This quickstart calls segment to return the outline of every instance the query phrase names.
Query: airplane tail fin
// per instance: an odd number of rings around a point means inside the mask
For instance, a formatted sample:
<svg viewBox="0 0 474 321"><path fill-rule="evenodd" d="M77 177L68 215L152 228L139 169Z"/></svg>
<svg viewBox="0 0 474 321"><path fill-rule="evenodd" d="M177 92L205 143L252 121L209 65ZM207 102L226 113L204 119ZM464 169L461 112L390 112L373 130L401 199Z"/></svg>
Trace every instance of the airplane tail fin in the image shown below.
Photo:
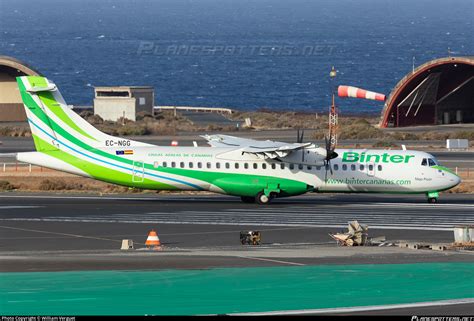
<svg viewBox="0 0 474 321"><path fill-rule="evenodd" d="M44 77L36 76L23 76L17 78L17 82L24 105L29 124L31 129L35 145L37 151L46 151L59 149L60 144L72 144L79 145L86 148L93 148L111 146L115 145L107 145L105 142L117 141L117 138L106 134L98 130L67 106L61 94L54 83ZM129 146L142 146L147 144L127 140Z"/></svg>

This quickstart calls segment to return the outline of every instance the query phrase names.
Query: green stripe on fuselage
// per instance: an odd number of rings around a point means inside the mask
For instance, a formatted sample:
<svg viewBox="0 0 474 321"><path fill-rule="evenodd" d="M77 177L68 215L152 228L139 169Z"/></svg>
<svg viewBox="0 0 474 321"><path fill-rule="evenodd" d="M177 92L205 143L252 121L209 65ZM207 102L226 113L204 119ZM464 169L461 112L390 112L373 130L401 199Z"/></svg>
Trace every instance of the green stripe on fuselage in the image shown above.
<svg viewBox="0 0 474 321"><path fill-rule="evenodd" d="M165 167L160 167L158 171L188 177L208 182L222 189L226 193L230 195L243 196L253 196L270 186L278 186L281 191L280 196L287 196L303 194L311 190L305 182L278 177L237 173L216 172L193 170L189 170ZM145 164L146 169L153 166Z"/></svg>
<svg viewBox="0 0 474 321"><path fill-rule="evenodd" d="M171 185L144 178L143 182L133 182L133 175L125 173L92 163L59 150L53 151L49 151L44 151L43 153L58 159L90 175L92 178L111 183L132 187L147 189L177 190L177 188ZM49 144L37 136L35 139L40 140L42 144L48 145Z"/></svg>

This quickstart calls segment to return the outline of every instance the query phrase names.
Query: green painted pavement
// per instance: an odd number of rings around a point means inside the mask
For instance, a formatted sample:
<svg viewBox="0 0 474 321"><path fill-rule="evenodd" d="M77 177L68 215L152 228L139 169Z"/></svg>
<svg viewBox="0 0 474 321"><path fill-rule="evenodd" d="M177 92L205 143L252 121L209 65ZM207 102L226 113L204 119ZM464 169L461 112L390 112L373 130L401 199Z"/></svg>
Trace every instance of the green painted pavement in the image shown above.
<svg viewBox="0 0 474 321"><path fill-rule="evenodd" d="M41 272L0 273L0 315L98 315L102 314L125 315L142 315L147 314L174 315L205 314L310 309L409 303L451 299L474 298L474 263L422 263L418 264L356 265L336 265L258 268L229 268L202 270L122 271Z"/></svg>

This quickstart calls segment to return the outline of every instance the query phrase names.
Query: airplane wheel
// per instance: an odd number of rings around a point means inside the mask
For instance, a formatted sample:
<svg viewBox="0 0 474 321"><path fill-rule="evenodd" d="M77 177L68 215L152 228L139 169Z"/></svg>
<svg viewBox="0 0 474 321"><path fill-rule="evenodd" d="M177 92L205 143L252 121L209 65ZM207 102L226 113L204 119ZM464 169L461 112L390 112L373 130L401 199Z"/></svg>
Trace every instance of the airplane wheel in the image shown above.
<svg viewBox="0 0 474 321"><path fill-rule="evenodd" d="M428 198L428 203L430 203L434 204L438 202L438 198Z"/></svg>
<svg viewBox="0 0 474 321"><path fill-rule="evenodd" d="M261 205L264 205L269 203L270 201L270 197L266 196L263 192L259 192L256 198L257 203Z"/></svg>
<svg viewBox="0 0 474 321"><path fill-rule="evenodd" d="M256 199L253 197L246 196L242 196L241 198L242 202L247 203L255 203Z"/></svg>

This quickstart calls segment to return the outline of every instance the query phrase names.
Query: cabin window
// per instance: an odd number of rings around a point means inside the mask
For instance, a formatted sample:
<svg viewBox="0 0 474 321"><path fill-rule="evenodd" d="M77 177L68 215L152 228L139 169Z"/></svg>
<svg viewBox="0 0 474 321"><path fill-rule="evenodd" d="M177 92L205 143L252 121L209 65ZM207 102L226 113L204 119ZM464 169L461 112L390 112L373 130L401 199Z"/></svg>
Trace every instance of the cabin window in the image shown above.
<svg viewBox="0 0 474 321"><path fill-rule="evenodd" d="M365 167L364 165L360 165L360 171L364 171Z"/></svg>
<svg viewBox="0 0 474 321"><path fill-rule="evenodd" d="M255 169L259 168L258 167L257 163L253 163L253 168Z"/></svg>
<svg viewBox="0 0 474 321"><path fill-rule="evenodd" d="M423 166L427 166L428 164L427 159L425 158L423 158L421 165Z"/></svg>
<svg viewBox="0 0 474 321"><path fill-rule="evenodd" d="M312 166L308 165L307 168L308 170L312 170Z"/></svg>
<svg viewBox="0 0 474 321"><path fill-rule="evenodd" d="M378 165L378 168L377 166L378 171L382 171L382 165Z"/></svg>
<svg viewBox="0 0 474 321"><path fill-rule="evenodd" d="M193 168L193 163L191 162L189 162L189 168Z"/></svg>
<svg viewBox="0 0 474 321"><path fill-rule="evenodd" d="M220 164L218 161L216 164L216 168L219 169L220 168Z"/></svg>
<svg viewBox="0 0 474 321"><path fill-rule="evenodd" d="M183 168L185 167L185 163L184 162L180 162L180 167Z"/></svg>
<svg viewBox="0 0 474 321"><path fill-rule="evenodd" d="M235 166L234 164L235 169L239 169L239 163L235 163Z"/></svg>
<svg viewBox="0 0 474 321"><path fill-rule="evenodd" d="M244 163L244 168L246 169L250 168L249 167L248 163Z"/></svg>
<svg viewBox="0 0 474 321"><path fill-rule="evenodd" d="M163 162L162 165L162 167L167 167L167 162Z"/></svg>
<svg viewBox="0 0 474 321"><path fill-rule="evenodd" d="M351 170L354 171L356 170L356 165L355 164L351 164Z"/></svg>
<svg viewBox="0 0 474 321"><path fill-rule="evenodd" d="M225 168L228 169L230 168L230 164L229 163L225 163Z"/></svg>
<svg viewBox="0 0 474 321"><path fill-rule="evenodd" d="M347 166L348 165L344 164L343 163L342 168L345 172L347 170Z"/></svg>
<svg viewBox="0 0 474 321"><path fill-rule="evenodd" d="M211 167L211 163L209 162L207 162L206 166L209 170Z"/></svg>
<svg viewBox="0 0 474 321"><path fill-rule="evenodd" d="M289 164L290 171L291 170L295 169L294 168L294 164Z"/></svg>
<svg viewBox="0 0 474 321"><path fill-rule="evenodd" d="M202 163L200 162L198 162L197 165L198 168L202 168Z"/></svg>
<svg viewBox="0 0 474 321"><path fill-rule="evenodd" d="M273 170L276 169L276 165L277 164L273 163L272 162L271 167Z"/></svg>
<svg viewBox="0 0 474 321"><path fill-rule="evenodd" d="M436 166L437 165L435 161L432 159L428 159L429 165L430 166Z"/></svg>
<svg viewBox="0 0 474 321"><path fill-rule="evenodd" d="M283 170L285 169L285 164L283 163L280 164L280 169Z"/></svg>
<svg viewBox="0 0 474 321"><path fill-rule="evenodd" d="M174 162L172 162L171 165L172 168L175 168L176 167L176 163Z"/></svg>
<svg viewBox="0 0 474 321"><path fill-rule="evenodd" d="M368 169L369 171L373 171L374 168L372 164L370 164L369 166L368 164Z"/></svg>
<svg viewBox="0 0 474 321"><path fill-rule="evenodd" d="M157 168L159 167L159 162L155 161L154 163L154 167Z"/></svg>
<svg viewBox="0 0 474 321"><path fill-rule="evenodd" d="M298 167L299 170L303 170L303 165L301 164L299 164Z"/></svg>
<svg viewBox="0 0 474 321"><path fill-rule="evenodd" d="M264 163L262 163L262 169L266 169L267 165Z"/></svg>
<svg viewBox="0 0 474 321"><path fill-rule="evenodd" d="M321 170L321 166L316 166L316 170L319 170L317 171Z"/></svg>
<svg viewBox="0 0 474 321"><path fill-rule="evenodd" d="M334 164L333 167L334 170L338 170L339 168L340 167L336 164Z"/></svg>

